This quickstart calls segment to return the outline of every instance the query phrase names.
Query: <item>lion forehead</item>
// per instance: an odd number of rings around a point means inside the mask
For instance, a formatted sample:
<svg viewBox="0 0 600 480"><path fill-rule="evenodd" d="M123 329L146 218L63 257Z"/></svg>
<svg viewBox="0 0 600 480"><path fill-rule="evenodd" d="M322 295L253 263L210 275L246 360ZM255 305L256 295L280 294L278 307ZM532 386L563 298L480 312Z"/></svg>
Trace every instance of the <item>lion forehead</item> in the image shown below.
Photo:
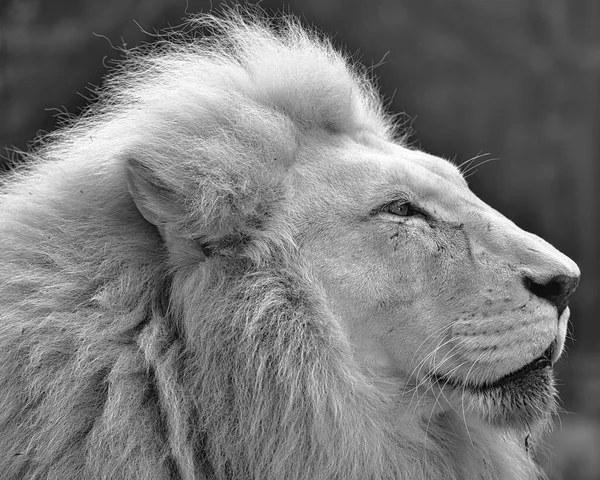
<svg viewBox="0 0 600 480"><path fill-rule="evenodd" d="M357 213L362 216L385 203L401 198L430 207L443 216L454 221L461 215L471 210L463 211L462 205L484 205L471 191L456 166L446 160L387 141L379 141L375 143L357 141L353 139L343 143L307 148L300 155L300 160L294 169L293 195L300 208L304 205L312 212L323 209L336 213Z"/></svg>

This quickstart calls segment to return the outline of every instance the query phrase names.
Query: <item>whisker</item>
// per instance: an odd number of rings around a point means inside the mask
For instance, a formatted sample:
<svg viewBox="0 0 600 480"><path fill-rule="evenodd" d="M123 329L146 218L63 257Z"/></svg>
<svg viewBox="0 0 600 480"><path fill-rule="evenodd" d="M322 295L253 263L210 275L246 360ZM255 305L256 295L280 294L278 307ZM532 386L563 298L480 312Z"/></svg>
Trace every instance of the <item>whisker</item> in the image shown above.
<svg viewBox="0 0 600 480"><path fill-rule="evenodd" d="M410 373L408 377L409 379L413 377L417 378L417 384L412 390L413 394L409 403L409 407L411 405L414 398L414 395L418 393L419 388L423 385L428 382L428 378L427 374L423 379L419 379L420 373L423 368L427 362L431 362L432 357L435 357L436 353L442 348L448 344L451 343L452 339L448 339L436 347L433 351L428 354L422 359L417 364ZM418 397L423 399L423 396Z"/></svg>
<svg viewBox="0 0 600 480"><path fill-rule="evenodd" d="M435 382L430 381L433 377L433 372L439 369L439 365L444 363L453 357L457 355L456 349L457 345L455 345L443 356L442 361L437 367L434 365L435 361L435 354L439 349L438 347L433 353L433 357L430 363L430 367L428 368L428 372L422 379L417 386L420 387L425 383L429 383L429 384L423 393L418 397L416 407L422 399L426 397L429 392L433 389ZM411 398L409 405L412 405L412 400L414 399L414 395L418 393L418 389L415 389ZM456 368L460 368L464 363L450 370L452 373ZM439 398L438 394L438 398L434 399L437 401ZM445 342L446 344L449 342Z"/></svg>
<svg viewBox="0 0 600 480"><path fill-rule="evenodd" d="M472 165L464 172L463 171L463 176L465 179L474 174L477 170L480 167L485 164L494 161L499 160L498 156L493 158L489 158L482 161L476 164Z"/></svg>
<svg viewBox="0 0 600 480"><path fill-rule="evenodd" d="M472 163L481 158L485 157L489 155L489 153L480 152L480 153L464 161L458 165L457 166L462 175L467 170L468 170Z"/></svg>

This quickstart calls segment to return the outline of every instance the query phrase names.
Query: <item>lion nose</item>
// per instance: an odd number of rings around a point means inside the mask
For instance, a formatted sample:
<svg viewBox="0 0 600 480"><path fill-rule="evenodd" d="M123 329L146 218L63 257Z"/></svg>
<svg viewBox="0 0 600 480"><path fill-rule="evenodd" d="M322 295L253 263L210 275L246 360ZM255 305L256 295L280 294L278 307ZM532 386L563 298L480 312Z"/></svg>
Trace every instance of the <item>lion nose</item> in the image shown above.
<svg viewBox="0 0 600 480"><path fill-rule="evenodd" d="M578 286L580 276L556 275L545 283L539 283L526 276L524 281L526 288L538 297L548 300L558 308L559 317L567 307L571 296Z"/></svg>

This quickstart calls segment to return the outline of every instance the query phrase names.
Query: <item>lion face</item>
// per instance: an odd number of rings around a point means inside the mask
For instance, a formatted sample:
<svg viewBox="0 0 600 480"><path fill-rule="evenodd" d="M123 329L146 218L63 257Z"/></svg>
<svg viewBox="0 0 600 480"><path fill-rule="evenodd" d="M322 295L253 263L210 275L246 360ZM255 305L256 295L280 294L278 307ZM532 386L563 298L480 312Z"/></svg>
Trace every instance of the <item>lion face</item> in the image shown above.
<svg viewBox="0 0 600 480"><path fill-rule="evenodd" d="M370 375L396 379L408 402L425 404L434 400L458 410L474 412L492 424L525 427L544 419L552 410L554 402L552 365L562 352L569 317L568 300L578 283L579 271L575 263L540 238L526 232L476 197L470 190L456 167L445 160L388 143L343 144L305 153L290 177L294 217L302 253L326 291L327 300L353 347L357 361Z"/></svg>

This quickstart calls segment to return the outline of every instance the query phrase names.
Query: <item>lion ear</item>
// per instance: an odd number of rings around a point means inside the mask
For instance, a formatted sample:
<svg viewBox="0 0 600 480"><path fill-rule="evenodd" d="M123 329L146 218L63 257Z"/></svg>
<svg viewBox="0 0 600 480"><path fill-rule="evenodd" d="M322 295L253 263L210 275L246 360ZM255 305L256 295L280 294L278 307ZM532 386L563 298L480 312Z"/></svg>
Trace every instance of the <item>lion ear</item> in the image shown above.
<svg viewBox="0 0 600 480"><path fill-rule="evenodd" d="M135 159L127 159L125 170L129 193L142 216L151 224L155 226L168 249L173 264L187 264L205 260L209 250L207 246L198 244L185 236L181 231L181 227L186 217L186 212L182 202L177 193L164 184L152 171L152 170Z"/></svg>
<svg viewBox="0 0 600 480"><path fill-rule="evenodd" d="M184 215L184 211L177 200L176 194L163 185L161 181L154 175L150 169L134 159L129 159L126 164L126 175L129 192L137 208L144 218L150 223L156 226L163 237L165 236L165 229L170 224L176 223Z"/></svg>

